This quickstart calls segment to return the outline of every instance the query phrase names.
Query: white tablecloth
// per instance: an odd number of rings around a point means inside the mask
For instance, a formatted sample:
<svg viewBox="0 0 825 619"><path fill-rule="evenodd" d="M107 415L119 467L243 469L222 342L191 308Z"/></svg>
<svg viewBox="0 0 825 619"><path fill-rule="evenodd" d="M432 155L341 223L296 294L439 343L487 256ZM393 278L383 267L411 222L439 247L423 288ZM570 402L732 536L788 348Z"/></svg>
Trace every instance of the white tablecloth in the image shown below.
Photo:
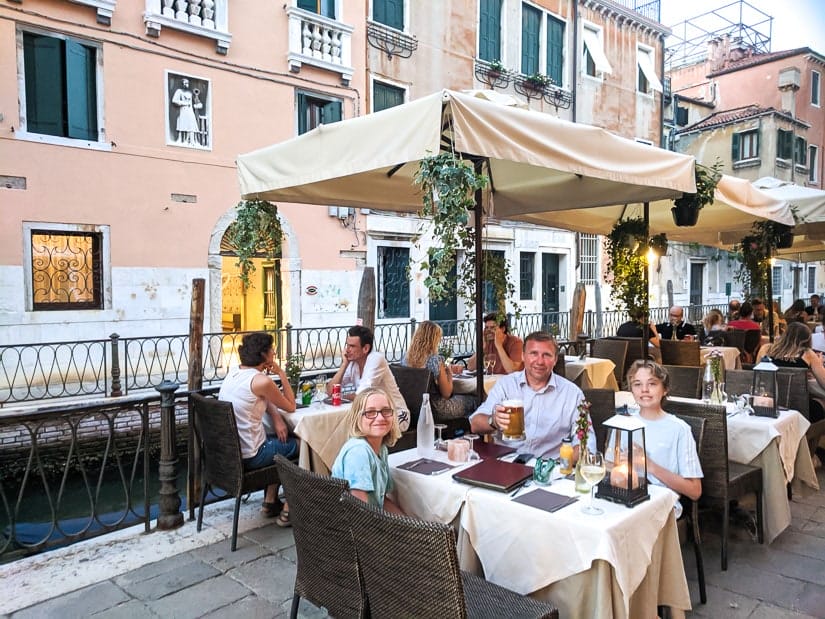
<svg viewBox="0 0 825 619"><path fill-rule="evenodd" d="M582 383L582 388L606 388L618 390L618 385L613 372L615 365L611 360L592 357L588 357L582 360L577 356L565 356L565 377L569 380L574 380L584 372L585 374L585 379Z"/></svg>
<svg viewBox="0 0 825 619"><path fill-rule="evenodd" d="M462 375L453 376L453 392L456 394L475 394L477 390L477 380L476 376ZM488 394L499 378L505 375L492 374L494 375L484 375L484 390Z"/></svg>
<svg viewBox="0 0 825 619"><path fill-rule="evenodd" d="M341 447L346 441L348 436L345 421L346 415L349 410L349 404L345 403L339 407L325 404L314 404L309 407L299 409L293 413L283 413L287 423L294 433L301 439L299 449L299 467L328 475Z"/></svg>
<svg viewBox="0 0 825 619"><path fill-rule="evenodd" d="M580 512L583 499L552 514L514 502L506 494L464 485L451 480L452 471L432 477L393 468L398 500L404 509L418 517L450 523L460 511L460 556L463 569L482 568L486 579L521 593L543 597L552 588L551 598L568 617L632 616L631 609L642 607L655 610L656 603L672 605L675 609L690 609L690 602L673 515L674 494L667 489L651 486L651 499L632 509L601 500L595 502L606 511L601 516L587 516ZM574 497L573 482L557 479L548 490ZM649 576L657 582L643 588L645 600L632 601L633 595ZM391 463L399 463L418 456L412 450L391 456ZM600 601L596 604L581 604L580 577L589 596ZM563 595L564 586L554 587L568 578L577 585ZM664 570L660 570L663 552L671 559Z"/></svg>
<svg viewBox="0 0 825 619"><path fill-rule="evenodd" d="M727 369L737 369L741 367L740 358L740 352L738 348L734 347L725 347L721 346L713 347L708 347L704 346L700 348L700 362L704 365L707 356L714 350L720 351L723 357L726 370Z"/></svg>

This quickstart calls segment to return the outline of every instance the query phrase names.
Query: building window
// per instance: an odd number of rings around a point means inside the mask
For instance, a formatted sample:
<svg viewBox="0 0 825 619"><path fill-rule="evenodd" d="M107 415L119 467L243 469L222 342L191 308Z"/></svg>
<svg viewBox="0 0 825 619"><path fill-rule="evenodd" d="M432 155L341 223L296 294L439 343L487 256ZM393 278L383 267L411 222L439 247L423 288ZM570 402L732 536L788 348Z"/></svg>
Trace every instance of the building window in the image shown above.
<svg viewBox="0 0 825 619"><path fill-rule="evenodd" d="M807 289L810 294L816 293L816 266L807 266Z"/></svg>
<svg viewBox="0 0 825 619"><path fill-rule="evenodd" d="M599 248L598 235L581 233L579 239L580 281L585 284L596 284L598 275L598 252Z"/></svg>
<svg viewBox="0 0 825 619"><path fill-rule="evenodd" d="M773 266L772 269L772 291L774 295L780 293L782 289L782 266Z"/></svg>
<svg viewBox="0 0 825 619"><path fill-rule="evenodd" d="M683 127L689 124L689 112L688 108L680 106L676 106L675 121L676 126Z"/></svg>
<svg viewBox="0 0 825 619"><path fill-rule="evenodd" d="M336 0L297 0L297 6L301 9L327 17L331 19L336 19Z"/></svg>
<svg viewBox="0 0 825 619"><path fill-rule="evenodd" d="M403 104L405 100L405 89L377 81L373 81L373 112L376 112Z"/></svg>
<svg viewBox="0 0 825 619"><path fill-rule="evenodd" d="M759 157L759 134L758 130L746 131L748 132L734 133L732 137L732 159L734 162L744 160L755 159Z"/></svg>
<svg viewBox="0 0 825 619"><path fill-rule="evenodd" d="M582 31L583 35L583 64L587 76L596 77L600 74L612 74L612 68L605 54L603 44L603 32L601 28L585 24Z"/></svg>
<svg viewBox="0 0 825 619"><path fill-rule="evenodd" d="M811 104L818 107L820 106L820 73L816 71L811 71Z"/></svg>
<svg viewBox="0 0 825 619"><path fill-rule="evenodd" d="M318 127L321 124L329 124L342 120L342 102L338 99L323 98L309 94L297 92L298 130L299 135Z"/></svg>
<svg viewBox="0 0 825 619"><path fill-rule="evenodd" d="M100 310L105 308L110 300L110 279L108 269L108 226L98 226L26 222L24 226L24 267L26 271L27 309L37 311L72 310Z"/></svg>
<svg viewBox="0 0 825 619"><path fill-rule="evenodd" d="M535 7L522 3L522 49L521 72L526 75L542 73L551 78L556 85L561 86L563 82L565 22ZM546 37L541 37L543 31Z"/></svg>
<svg viewBox="0 0 825 619"><path fill-rule="evenodd" d="M662 92L663 88L654 68L653 57L653 49L641 46L637 46L637 91L645 94L652 95L654 91Z"/></svg>
<svg viewBox="0 0 825 619"><path fill-rule="evenodd" d="M793 156L795 164L804 167L807 163L807 154L808 152L806 140L800 136L796 136L794 140L794 149Z"/></svg>
<svg viewBox="0 0 825 619"><path fill-rule="evenodd" d="M263 266L263 291L264 313L264 320L268 322L276 322L278 318L278 308L280 304L281 278L277 263L274 265L267 265Z"/></svg>
<svg viewBox="0 0 825 619"><path fill-rule="evenodd" d="M400 31L404 30L404 0L373 0L373 21L380 23Z"/></svg>
<svg viewBox="0 0 825 619"><path fill-rule="evenodd" d="M21 99L21 129L27 133L54 136L95 142L100 141L99 129L101 125L98 99L102 99L99 88L102 78L98 71L100 48L95 44L56 34L48 35L22 31L22 73L25 84Z"/></svg>
<svg viewBox="0 0 825 619"><path fill-rule="evenodd" d="M407 272L407 268L409 264L409 248L378 246L378 318L405 318L410 316L410 287Z"/></svg>
<svg viewBox="0 0 825 619"><path fill-rule="evenodd" d="M501 22L502 0L480 0L479 7L479 30L478 53L479 58L486 61L501 60Z"/></svg>
<svg viewBox="0 0 825 619"><path fill-rule="evenodd" d="M818 147L814 145L808 145L808 181L815 184L818 180L817 176L818 156Z"/></svg>
<svg viewBox="0 0 825 619"><path fill-rule="evenodd" d="M533 286L534 288L535 252L520 252L520 300L532 300L534 297Z"/></svg>
<svg viewBox="0 0 825 619"><path fill-rule="evenodd" d="M166 96L167 106L166 129L166 144L201 149L211 149L211 88L209 80L166 71Z"/></svg>
<svg viewBox="0 0 825 619"><path fill-rule="evenodd" d="M786 130L778 129L777 134L777 158L790 161L793 157L794 139L793 132Z"/></svg>

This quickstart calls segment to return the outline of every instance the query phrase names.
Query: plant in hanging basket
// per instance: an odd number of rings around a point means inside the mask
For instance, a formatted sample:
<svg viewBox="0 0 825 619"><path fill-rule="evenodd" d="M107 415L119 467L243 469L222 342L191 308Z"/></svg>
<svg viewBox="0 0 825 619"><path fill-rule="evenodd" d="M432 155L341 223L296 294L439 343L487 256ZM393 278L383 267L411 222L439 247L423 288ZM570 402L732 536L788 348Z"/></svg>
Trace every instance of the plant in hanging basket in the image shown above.
<svg viewBox="0 0 825 619"><path fill-rule="evenodd" d="M648 234L648 227L644 219L636 217L618 221L606 239L606 248L608 257L607 270L612 277L612 288L614 297L620 307L631 313L646 309L646 296L644 270L647 265L645 240ZM661 242L664 235L658 235Z"/></svg>
<svg viewBox="0 0 825 619"><path fill-rule="evenodd" d="M543 91L549 86L553 84L553 80L548 76L537 72L528 76L524 79L524 83L531 88L538 91Z"/></svg>
<svg viewBox="0 0 825 619"><path fill-rule="evenodd" d="M722 160L718 159L712 166L708 167L695 163L695 177L697 193L686 193L681 197L674 200L674 206L671 210L675 226L693 226L697 223L700 209L713 202L715 189L721 177Z"/></svg>
<svg viewBox="0 0 825 619"><path fill-rule="evenodd" d="M487 70L488 74L492 77L496 77L508 73L507 69L501 61L497 59L487 62Z"/></svg>
<svg viewBox="0 0 825 619"><path fill-rule="evenodd" d="M648 245L657 255L662 256L666 255L668 248L668 242L666 234L662 233L650 237Z"/></svg>
<svg viewBox="0 0 825 619"><path fill-rule="evenodd" d="M233 247L238 258L237 264L240 268L240 278L245 288L250 285L250 274L256 270L252 258L260 257L274 260L280 257L282 248L283 233L276 205L267 201L255 199L240 201L236 207L236 221L232 223L227 232L228 241Z"/></svg>

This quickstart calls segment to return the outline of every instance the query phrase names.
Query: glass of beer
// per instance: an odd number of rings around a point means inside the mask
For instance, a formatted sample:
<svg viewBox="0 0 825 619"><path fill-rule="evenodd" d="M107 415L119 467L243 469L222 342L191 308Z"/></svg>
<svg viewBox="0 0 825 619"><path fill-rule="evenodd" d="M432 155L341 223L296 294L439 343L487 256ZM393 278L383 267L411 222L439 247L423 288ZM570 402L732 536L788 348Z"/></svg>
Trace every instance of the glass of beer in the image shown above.
<svg viewBox="0 0 825 619"><path fill-rule="evenodd" d="M526 438L524 427L524 408L523 401L519 399L509 399L501 402L501 404L509 415L509 421L507 429L502 431L502 439L506 441L520 441Z"/></svg>

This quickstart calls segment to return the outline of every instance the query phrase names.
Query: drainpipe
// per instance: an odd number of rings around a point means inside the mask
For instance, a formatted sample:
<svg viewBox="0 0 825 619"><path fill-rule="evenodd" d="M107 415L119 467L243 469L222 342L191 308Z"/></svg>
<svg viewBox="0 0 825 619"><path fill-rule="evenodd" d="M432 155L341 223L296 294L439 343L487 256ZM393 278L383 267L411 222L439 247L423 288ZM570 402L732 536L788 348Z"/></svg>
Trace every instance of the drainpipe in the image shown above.
<svg viewBox="0 0 825 619"><path fill-rule="evenodd" d="M571 96L572 100L571 105L571 122L577 122L577 93L579 77L578 32L578 4L579 0L572 0L573 47L572 80Z"/></svg>
<svg viewBox="0 0 825 619"><path fill-rule="evenodd" d="M665 96L663 91L660 98L660 120L659 124L660 132L660 136L659 147L662 148L664 143L664 120ZM664 85L665 79L665 63L664 59L665 53L665 39L663 35L660 36L661 44L660 69L661 80ZM672 88L672 83L671 86L671 100L673 103ZM676 108L674 106L674 127L675 125L675 112Z"/></svg>

